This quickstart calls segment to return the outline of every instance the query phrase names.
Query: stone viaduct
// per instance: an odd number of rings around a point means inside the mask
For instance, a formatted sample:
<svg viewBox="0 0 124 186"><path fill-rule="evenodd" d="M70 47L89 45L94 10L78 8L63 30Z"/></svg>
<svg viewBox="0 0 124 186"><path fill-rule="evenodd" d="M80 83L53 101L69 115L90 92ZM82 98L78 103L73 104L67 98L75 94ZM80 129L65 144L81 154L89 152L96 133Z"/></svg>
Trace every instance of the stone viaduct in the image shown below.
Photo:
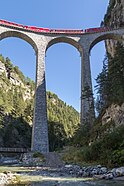
<svg viewBox="0 0 124 186"><path fill-rule="evenodd" d="M36 55L36 83L35 102L34 117L33 122L32 141L32 145L31 147L32 151L38 151L44 153L49 152L48 133L47 119L46 98L45 72L45 55L48 48L57 43L63 42L74 46L79 51L81 58L81 124L88 119L91 124L95 116L94 111L93 101L93 97L91 93L89 97L86 96L86 89L90 90L92 94L91 74L90 65L89 54L94 45L103 40L110 39L114 39L120 41L124 40L124 28L117 29L106 31L93 33L75 34L43 33L36 33L26 30L20 29L15 27L11 28L6 26L0 25L0 40L9 37L15 37L23 39L31 45L35 51Z"/></svg>

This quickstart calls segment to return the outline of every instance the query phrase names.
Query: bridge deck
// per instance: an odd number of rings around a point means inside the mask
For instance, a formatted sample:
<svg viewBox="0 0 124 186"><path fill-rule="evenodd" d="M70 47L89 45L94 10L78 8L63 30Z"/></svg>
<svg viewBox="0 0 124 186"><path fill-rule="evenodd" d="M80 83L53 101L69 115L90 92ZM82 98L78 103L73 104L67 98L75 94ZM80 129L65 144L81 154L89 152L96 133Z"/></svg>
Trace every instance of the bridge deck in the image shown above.
<svg viewBox="0 0 124 186"><path fill-rule="evenodd" d="M30 150L32 149L22 148L0 148L0 153L24 153L32 151Z"/></svg>

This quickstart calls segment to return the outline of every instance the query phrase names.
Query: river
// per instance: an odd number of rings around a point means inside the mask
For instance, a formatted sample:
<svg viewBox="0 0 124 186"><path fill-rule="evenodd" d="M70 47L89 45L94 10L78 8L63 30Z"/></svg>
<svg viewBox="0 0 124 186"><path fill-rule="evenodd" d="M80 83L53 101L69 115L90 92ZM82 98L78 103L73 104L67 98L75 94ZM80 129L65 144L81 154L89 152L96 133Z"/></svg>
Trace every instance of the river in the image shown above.
<svg viewBox="0 0 124 186"><path fill-rule="evenodd" d="M80 181L66 182L68 181L63 182L59 182L57 181L53 182L49 181L47 183L47 181L31 183L23 184L18 184L8 185L11 186L124 186L124 182L122 181L112 181L108 180L110 181L89 181L83 182L85 181Z"/></svg>
<svg viewBox="0 0 124 186"><path fill-rule="evenodd" d="M1 172L8 171L15 172L21 184L12 184L8 186L124 186L124 178L123 181L111 180L99 180L95 181L91 178L80 178L72 177L65 173L56 171L56 169L45 169L38 167L19 167L1 166L0 169Z"/></svg>

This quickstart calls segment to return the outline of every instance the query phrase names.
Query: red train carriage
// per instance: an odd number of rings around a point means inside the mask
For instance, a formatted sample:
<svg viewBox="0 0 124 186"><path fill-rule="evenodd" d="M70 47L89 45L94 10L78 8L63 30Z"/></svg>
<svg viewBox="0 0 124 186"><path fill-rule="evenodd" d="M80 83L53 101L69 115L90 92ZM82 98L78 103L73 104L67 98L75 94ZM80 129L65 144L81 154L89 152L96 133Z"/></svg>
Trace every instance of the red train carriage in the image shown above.
<svg viewBox="0 0 124 186"><path fill-rule="evenodd" d="M11 22L3 20L0 20L0 24L1 24L9 26L20 27L21 28L22 27L23 29L23 25Z"/></svg>
<svg viewBox="0 0 124 186"><path fill-rule="evenodd" d="M104 27L99 27L97 28L93 28L85 29L85 33L90 33L101 32L109 30L108 28Z"/></svg>
<svg viewBox="0 0 124 186"><path fill-rule="evenodd" d="M73 30L67 29L69 30L65 29L66 30L62 29L54 29L44 28L33 26L27 26L20 24L15 23L3 20L0 20L0 24L4 25L18 28L22 28L26 30L28 30L34 32L53 33L68 34L77 34L90 33L101 32L110 30L109 28L103 27L94 28L90 28L83 30Z"/></svg>
<svg viewBox="0 0 124 186"><path fill-rule="evenodd" d="M67 29L69 30L61 29L50 29L50 32L53 33L59 33L72 34L81 34L85 32L82 30L71 30Z"/></svg>

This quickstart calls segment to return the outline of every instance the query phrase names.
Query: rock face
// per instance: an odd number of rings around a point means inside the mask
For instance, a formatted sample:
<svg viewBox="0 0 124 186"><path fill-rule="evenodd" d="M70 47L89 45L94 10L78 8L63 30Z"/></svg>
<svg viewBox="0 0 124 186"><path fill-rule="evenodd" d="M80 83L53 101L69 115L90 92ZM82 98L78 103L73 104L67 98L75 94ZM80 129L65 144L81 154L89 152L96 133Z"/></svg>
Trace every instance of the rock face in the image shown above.
<svg viewBox="0 0 124 186"><path fill-rule="evenodd" d="M106 111L102 118L102 125L104 125L110 122L110 121L114 121L115 125L119 126L120 125L124 124L124 102L121 106L114 104L110 105L112 106L107 109L106 110Z"/></svg>
<svg viewBox="0 0 124 186"><path fill-rule="evenodd" d="M10 78L9 76L10 83L18 86L24 86L23 82L21 81L18 75L12 72L11 74L10 72Z"/></svg>
<svg viewBox="0 0 124 186"><path fill-rule="evenodd" d="M6 74L6 69L4 64L0 61L0 74L1 76L3 72L4 73L5 72Z"/></svg>
<svg viewBox="0 0 124 186"><path fill-rule="evenodd" d="M105 26L109 26L113 28L117 28L122 27L124 26L124 1L122 0L111 0L109 1L109 5L107 11L107 12L104 18L104 22Z"/></svg>
<svg viewBox="0 0 124 186"><path fill-rule="evenodd" d="M104 18L104 26L112 28L117 28L124 27L124 0L111 0L109 1L109 5L107 11L107 12ZM112 121L118 126L119 125L124 124L124 104L120 105L112 104L106 111L102 118L102 125L104 125ZM108 52L113 58L115 53L117 44L117 40L108 39L110 40L106 40L105 43L107 52ZM124 40L123 39L122 43L123 41L123 45L124 44Z"/></svg>
<svg viewBox="0 0 124 186"><path fill-rule="evenodd" d="M115 28L124 27L124 0L110 0L108 10L107 8L107 12L104 18L104 24L106 27ZM105 44L106 46L107 52L111 54L112 58L113 57L115 52L115 48L117 44L117 41L115 40L106 40ZM124 45L124 40L123 43Z"/></svg>
<svg viewBox="0 0 124 186"><path fill-rule="evenodd" d="M23 90L23 98L25 102L26 98L28 100L32 98L34 94L34 90L31 90L30 86L28 85L24 85L24 84L17 73L12 71L12 72L7 69L5 65L1 60L0 63L0 75L1 77L5 76L9 81L10 86L8 88L8 84L6 87L4 80L2 82L2 77L0 83L0 87L3 87L4 86L7 92L9 88L10 89L11 89L11 85L20 86Z"/></svg>

